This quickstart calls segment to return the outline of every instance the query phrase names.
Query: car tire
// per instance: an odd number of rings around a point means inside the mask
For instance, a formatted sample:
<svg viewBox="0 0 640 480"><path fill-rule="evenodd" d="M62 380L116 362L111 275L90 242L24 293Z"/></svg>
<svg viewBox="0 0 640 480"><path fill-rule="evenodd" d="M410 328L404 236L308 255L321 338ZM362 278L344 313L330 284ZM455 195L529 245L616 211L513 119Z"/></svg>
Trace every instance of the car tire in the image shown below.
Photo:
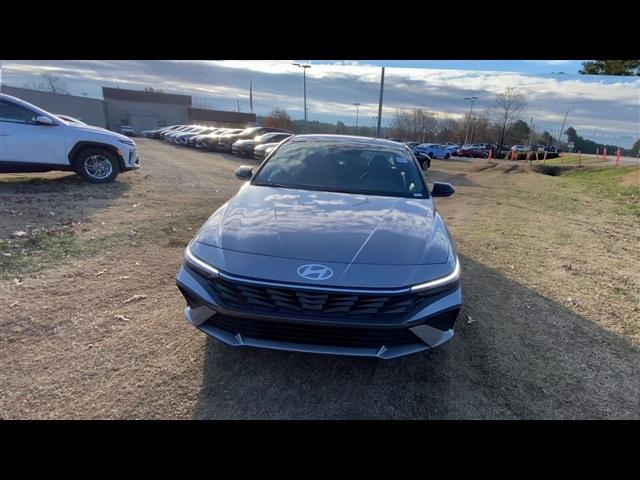
<svg viewBox="0 0 640 480"><path fill-rule="evenodd" d="M430 167L430 160L428 159L424 159L421 165L423 171L429 169ZM425 167L426 164L426 169Z"/></svg>
<svg viewBox="0 0 640 480"><path fill-rule="evenodd" d="M449 159L451 156L452 155L448 152L447 152L444 157L445 160Z"/></svg>
<svg viewBox="0 0 640 480"><path fill-rule="evenodd" d="M120 166L116 156L111 152L102 148L87 148L82 150L76 155L74 164L76 173L87 182L99 184L100 183L107 183L113 181L118 175Z"/></svg>

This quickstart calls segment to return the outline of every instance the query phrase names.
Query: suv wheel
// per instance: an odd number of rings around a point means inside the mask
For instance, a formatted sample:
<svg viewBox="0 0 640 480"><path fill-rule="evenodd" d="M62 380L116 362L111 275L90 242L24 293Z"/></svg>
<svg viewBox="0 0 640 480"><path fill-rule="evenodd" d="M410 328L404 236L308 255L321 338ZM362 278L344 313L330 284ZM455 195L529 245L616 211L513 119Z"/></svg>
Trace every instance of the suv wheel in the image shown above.
<svg viewBox="0 0 640 480"><path fill-rule="evenodd" d="M75 164L77 173L85 180L91 183L107 183L113 181L119 173L119 165L115 156L107 150L99 148L90 148L82 150L77 156Z"/></svg>
<svg viewBox="0 0 640 480"><path fill-rule="evenodd" d="M449 159L451 156L452 155L448 152L447 152L444 157L444 159Z"/></svg>

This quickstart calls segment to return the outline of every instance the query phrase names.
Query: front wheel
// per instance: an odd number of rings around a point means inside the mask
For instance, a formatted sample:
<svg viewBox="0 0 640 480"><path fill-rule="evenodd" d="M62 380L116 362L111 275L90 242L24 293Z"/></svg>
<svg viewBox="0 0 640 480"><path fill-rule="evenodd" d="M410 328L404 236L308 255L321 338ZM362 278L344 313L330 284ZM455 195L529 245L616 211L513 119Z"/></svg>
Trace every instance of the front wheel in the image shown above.
<svg viewBox="0 0 640 480"><path fill-rule="evenodd" d="M445 160L449 159L451 156L452 155L448 152L447 152L444 157Z"/></svg>
<svg viewBox="0 0 640 480"><path fill-rule="evenodd" d="M107 183L113 181L119 173L119 165L117 160L113 154L107 150L99 148L91 148L83 150L78 154L75 164L77 173L85 180L91 183Z"/></svg>

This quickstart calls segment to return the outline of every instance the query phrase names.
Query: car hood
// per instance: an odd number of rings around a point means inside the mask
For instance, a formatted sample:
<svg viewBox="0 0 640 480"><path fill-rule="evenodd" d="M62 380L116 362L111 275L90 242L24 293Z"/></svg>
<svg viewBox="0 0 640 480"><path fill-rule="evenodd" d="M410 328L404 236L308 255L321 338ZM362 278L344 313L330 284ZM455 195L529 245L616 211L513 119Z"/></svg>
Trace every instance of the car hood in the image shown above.
<svg viewBox="0 0 640 480"><path fill-rule="evenodd" d="M210 217L197 234L196 241L225 251L302 260L347 264L390 265L426 265L450 262L451 244L448 233L440 216L435 210L430 198L419 199L373 196L257 186L246 183L237 194Z"/></svg>
<svg viewBox="0 0 640 480"><path fill-rule="evenodd" d="M104 128L95 126L88 125L72 124L68 124L68 127L81 130L86 131L98 133L107 135L111 137L115 137L120 140L126 140L130 142L131 140L130 138L122 134L108 130Z"/></svg>
<svg viewBox="0 0 640 480"><path fill-rule="evenodd" d="M275 146L279 145L280 142L271 142L269 143L264 143L260 144L255 147L256 150L265 150L269 148L275 147Z"/></svg>

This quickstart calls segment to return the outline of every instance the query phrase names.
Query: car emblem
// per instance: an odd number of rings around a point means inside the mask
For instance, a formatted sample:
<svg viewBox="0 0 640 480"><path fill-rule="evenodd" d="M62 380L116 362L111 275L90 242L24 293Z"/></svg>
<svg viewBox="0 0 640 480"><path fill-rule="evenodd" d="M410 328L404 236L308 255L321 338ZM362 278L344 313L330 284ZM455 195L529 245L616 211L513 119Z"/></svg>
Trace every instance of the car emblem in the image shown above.
<svg viewBox="0 0 640 480"><path fill-rule="evenodd" d="M299 276L308 280L325 280L331 278L333 274L333 270L326 266L318 264L308 264L300 266L297 270Z"/></svg>

